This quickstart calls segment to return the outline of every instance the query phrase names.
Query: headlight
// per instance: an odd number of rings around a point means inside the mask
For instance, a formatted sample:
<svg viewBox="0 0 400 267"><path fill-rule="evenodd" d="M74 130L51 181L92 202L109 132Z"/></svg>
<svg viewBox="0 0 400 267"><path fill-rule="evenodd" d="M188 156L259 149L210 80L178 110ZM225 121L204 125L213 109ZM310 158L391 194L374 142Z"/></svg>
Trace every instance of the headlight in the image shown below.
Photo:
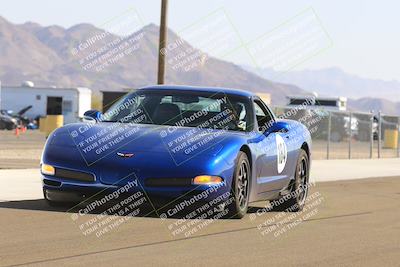
<svg viewBox="0 0 400 267"><path fill-rule="evenodd" d="M13 118L11 118L11 121L16 124L18 123L17 119Z"/></svg>
<svg viewBox="0 0 400 267"><path fill-rule="evenodd" d="M42 174L49 175L55 175L55 168L53 166L45 164L42 164L41 166L41 170Z"/></svg>
<svg viewBox="0 0 400 267"><path fill-rule="evenodd" d="M223 180L221 177L215 176L203 175L202 175L195 177L193 180L193 184L196 185L213 185L218 184L223 182Z"/></svg>

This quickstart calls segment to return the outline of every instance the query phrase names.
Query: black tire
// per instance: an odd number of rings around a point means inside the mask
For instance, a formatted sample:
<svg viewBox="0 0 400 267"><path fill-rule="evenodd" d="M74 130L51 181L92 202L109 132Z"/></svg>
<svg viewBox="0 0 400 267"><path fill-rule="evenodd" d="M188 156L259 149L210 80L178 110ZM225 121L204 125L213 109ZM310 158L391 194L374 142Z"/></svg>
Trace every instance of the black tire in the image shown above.
<svg viewBox="0 0 400 267"><path fill-rule="evenodd" d="M233 201L228 205L229 211L229 216L240 219L246 215L248 207L250 186L251 168L250 163L247 156L244 152L240 151L237 158L236 163L234 175L232 181L231 193L233 194Z"/></svg>
<svg viewBox="0 0 400 267"><path fill-rule="evenodd" d="M310 165L309 162L309 158L306 152L301 148L296 166L295 179L290 182L289 189L290 193L278 199L273 202L273 210L278 211L296 212L301 211L304 207L308 192L309 184L309 169Z"/></svg>
<svg viewBox="0 0 400 267"><path fill-rule="evenodd" d="M71 206L71 203L66 202L54 201L51 200L47 198L47 196L45 191L43 188L43 194L45 201L48 206L58 208L62 207L66 207Z"/></svg>

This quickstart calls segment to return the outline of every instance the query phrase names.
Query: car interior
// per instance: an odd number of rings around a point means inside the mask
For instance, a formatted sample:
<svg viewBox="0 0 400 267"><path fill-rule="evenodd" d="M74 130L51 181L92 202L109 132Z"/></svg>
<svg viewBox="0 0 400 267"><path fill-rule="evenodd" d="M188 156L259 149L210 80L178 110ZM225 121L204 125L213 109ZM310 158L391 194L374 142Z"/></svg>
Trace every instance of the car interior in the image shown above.
<svg viewBox="0 0 400 267"><path fill-rule="evenodd" d="M243 103L235 101L222 101L213 98L185 95L173 95L149 94L142 96L138 96L138 104L133 106L129 109L122 110L118 115L118 120L133 113L134 110L140 110L137 114L144 115L143 120L138 123L146 124L169 125L176 125L186 127L198 127L245 131L249 124L245 106ZM131 117L130 121L136 118Z"/></svg>

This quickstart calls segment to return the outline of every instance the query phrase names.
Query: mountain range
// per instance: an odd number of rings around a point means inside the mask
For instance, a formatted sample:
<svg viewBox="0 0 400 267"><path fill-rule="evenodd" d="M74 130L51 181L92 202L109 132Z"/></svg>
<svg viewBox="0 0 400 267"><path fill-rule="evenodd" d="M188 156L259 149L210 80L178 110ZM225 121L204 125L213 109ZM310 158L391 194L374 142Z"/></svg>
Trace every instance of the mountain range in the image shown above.
<svg viewBox="0 0 400 267"><path fill-rule="evenodd" d="M119 91L125 88L135 88L156 83L156 79L158 56L158 43L159 27L153 24L149 24L131 35L122 37L105 31L90 24L79 24L67 29L59 26L52 26L44 27L36 23L30 22L22 24L13 24L0 16L0 79L3 85L18 85L27 80L32 81L38 86L75 87L81 86L90 88L95 91ZM192 55L198 54L202 55L199 66L186 70L167 64L166 84L178 84L212 86L239 88L255 92L271 93L273 104L286 104L286 95L306 93L298 87L288 84L270 81L243 69L237 65L211 57L193 47L171 30L168 31L168 43L179 43L181 51L186 51L190 50ZM100 59L107 51L111 51L112 44L117 40L133 40L136 36L138 40L135 44L138 49L115 60L105 68L99 71L92 68L84 68L87 64L95 61L84 60L94 52L100 52L95 58ZM101 53L101 48L109 46L106 52ZM85 51L77 48L86 47L91 46ZM92 41L99 36L103 37Z"/></svg>
<svg viewBox="0 0 400 267"><path fill-rule="evenodd" d="M27 80L33 81L37 86L76 87L90 87L94 92L105 91L120 91L125 88L136 88L156 83L159 27L151 23L129 36L121 37L89 24L83 23L67 28L54 25L45 27L33 22L13 24L0 16L0 79L3 85L18 85ZM182 39L174 31L168 30L168 44L179 44L179 51L190 51L194 59L195 67L187 69L171 64L167 64L166 83L239 88L258 93L271 93L272 103L276 105L287 104L286 95L316 93L320 95L333 96L345 96L349 98L348 105L349 109L363 111L380 110L388 114L400 114L400 83L396 81L387 81L367 79L348 74L339 68L331 68L319 70L292 71L281 74L269 69L257 69L246 66L241 66L209 56ZM92 52L96 52L120 39L128 40L139 36L136 50L117 59L100 71L92 67L87 69L82 62L90 63L95 61L83 60ZM74 54L73 50L83 44L90 45L89 49ZM88 42L97 36L104 36L95 42ZM109 49L94 58L101 59ZM167 54L167 61L177 55Z"/></svg>

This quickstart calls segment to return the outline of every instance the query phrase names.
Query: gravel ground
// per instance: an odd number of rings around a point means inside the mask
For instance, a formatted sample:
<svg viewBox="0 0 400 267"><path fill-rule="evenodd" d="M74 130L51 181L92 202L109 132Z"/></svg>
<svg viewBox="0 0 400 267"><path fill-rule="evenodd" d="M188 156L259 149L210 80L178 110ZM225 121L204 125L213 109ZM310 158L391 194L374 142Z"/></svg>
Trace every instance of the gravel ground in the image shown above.
<svg viewBox="0 0 400 267"><path fill-rule="evenodd" d="M0 169L31 168L38 167L39 165L42 150L46 140L45 135L36 130L32 131L28 130L26 133L22 133L17 137L14 133L14 131L0 131Z"/></svg>

